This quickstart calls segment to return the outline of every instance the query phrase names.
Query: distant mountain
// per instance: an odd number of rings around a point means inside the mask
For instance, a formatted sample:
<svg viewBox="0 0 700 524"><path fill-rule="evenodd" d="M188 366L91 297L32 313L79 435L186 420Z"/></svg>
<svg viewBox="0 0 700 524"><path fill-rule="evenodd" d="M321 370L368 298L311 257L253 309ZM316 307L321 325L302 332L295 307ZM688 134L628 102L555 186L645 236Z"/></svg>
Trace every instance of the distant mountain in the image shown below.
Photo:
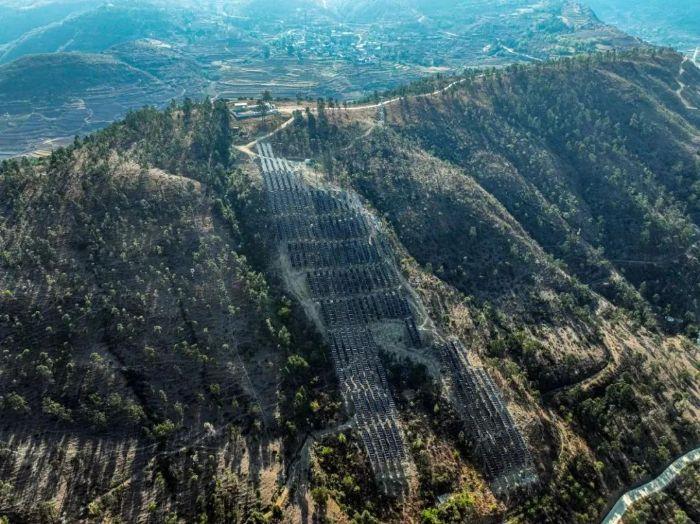
<svg viewBox="0 0 700 524"><path fill-rule="evenodd" d="M74 70L77 80L72 86L60 79L51 93L46 93L45 85L28 85L28 93L45 93L65 105L40 104L32 108L22 104L22 94L8 84L8 91L0 94L1 158L30 150L53 138L72 136L105 121L108 115L122 116L123 111L146 104L166 105L172 97L257 97L267 88L275 97L357 99L425 76L458 71L470 66L500 66L514 62L529 62L599 50L625 49L639 45L637 40L597 20L591 12L564 0L546 0L533 6L524 0L508 0L496 3L478 0L428 2L423 0L296 1L243 0L235 2L203 2L151 0L126 0L119 2L79 0L29 4L0 4L0 18L6 15L11 22L0 27L0 64L16 64L4 74L13 73L25 86L36 74L36 64L43 63L51 72L61 68L67 53L104 54L104 62L89 58L81 64L64 64ZM114 68L117 62L141 71L142 77L131 90L121 93L123 85L118 79L113 101L81 88L94 82L107 86L107 78L125 75ZM83 101L98 118L82 113ZM21 60L36 55L44 55L39 62ZM25 66L30 69L24 75L16 70Z"/></svg>
<svg viewBox="0 0 700 524"><path fill-rule="evenodd" d="M683 52L691 53L700 46L700 8L695 0L678 0L671 2L660 0L647 0L640 2L629 0L588 0L588 4L596 11L605 22L612 24L631 34L657 45L673 47Z"/></svg>
<svg viewBox="0 0 700 524"><path fill-rule="evenodd" d="M409 0L360 0L355 2L350 0L329 0L325 4L330 12L339 20L356 23L368 23L374 21L417 21L424 15L417 4Z"/></svg>
<svg viewBox="0 0 700 524"><path fill-rule="evenodd" d="M98 4L98 0L77 0L73 2L67 1L39 3L28 3L20 0L16 2L0 2L0 13L2 17L2 24L0 24L0 56L2 52L2 46L7 43L39 28L58 23L71 15L88 10Z"/></svg>
<svg viewBox="0 0 700 524"><path fill-rule="evenodd" d="M0 66L0 99L7 105L13 100L35 104L60 104L66 100L83 96L99 87L113 89L115 93L121 88L127 87L134 88L155 83L157 79L116 59L112 56L80 53L57 53L25 57L6 65Z"/></svg>
<svg viewBox="0 0 700 524"><path fill-rule="evenodd" d="M129 41L109 48L108 55L123 62L164 82L169 83L183 92L198 98L202 95L207 84L203 65L199 63L192 57L185 54L177 47L156 39L140 39Z"/></svg>
<svg viewBox="0 0 700 524"><path fill-rule="evenodd" d="M137 69L113 56L78 53L57 53L45 55L34 55L0 66L0 155L21 152L32 147L39 147L49 139L72 137L76 134L91 132L124 115L129 109L146 105L159 105L184 93L181 89L176 89L143 70Z"/></svg>
<svg viewBox="0 0 700 524"><path fill-rule="evenodd" d="M182 32L181 27L187 25L185 21L177 18L177 11L147 5L132 5L128 2L124 4L109 4L85 11L77 11L59 22L36 28L12 41L8 42L0 52L0 63L5 63L22 56L33 54L76 51L90 53L102 52L115 45L136 39L145 38L171 39Z"/></svg>

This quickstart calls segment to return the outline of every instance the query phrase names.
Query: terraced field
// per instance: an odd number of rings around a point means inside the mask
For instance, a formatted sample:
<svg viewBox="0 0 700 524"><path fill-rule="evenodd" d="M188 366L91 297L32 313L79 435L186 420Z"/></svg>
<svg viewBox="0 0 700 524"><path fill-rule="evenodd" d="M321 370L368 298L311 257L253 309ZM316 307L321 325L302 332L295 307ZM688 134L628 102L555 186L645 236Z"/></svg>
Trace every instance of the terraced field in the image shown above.
<svg viewBox="0 0 700 524"><path fill-rule="evenodd" d="M128 110L146 105L159 105L183 93L178 88L158 80L149 74L110 57L98 55L57 54L31 57L0 67L0 158L34 150L72 140L75 135L83 135L99 129L124 116Z"/></svg>

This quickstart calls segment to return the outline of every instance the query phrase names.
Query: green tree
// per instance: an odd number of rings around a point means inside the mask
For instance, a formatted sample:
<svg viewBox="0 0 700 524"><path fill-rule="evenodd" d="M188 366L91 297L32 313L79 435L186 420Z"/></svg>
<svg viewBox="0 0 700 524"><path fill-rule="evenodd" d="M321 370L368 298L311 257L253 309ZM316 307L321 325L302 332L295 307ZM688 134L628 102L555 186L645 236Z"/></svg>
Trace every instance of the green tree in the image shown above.
<svg viewBox="0 0 700 524"><path fill-rule="evenodd" d="M18 414L28 414L31 410L28 403L25 398L21 395L15 392L10 392L4 399L0 397L0 404L5 409Z"/></svg>

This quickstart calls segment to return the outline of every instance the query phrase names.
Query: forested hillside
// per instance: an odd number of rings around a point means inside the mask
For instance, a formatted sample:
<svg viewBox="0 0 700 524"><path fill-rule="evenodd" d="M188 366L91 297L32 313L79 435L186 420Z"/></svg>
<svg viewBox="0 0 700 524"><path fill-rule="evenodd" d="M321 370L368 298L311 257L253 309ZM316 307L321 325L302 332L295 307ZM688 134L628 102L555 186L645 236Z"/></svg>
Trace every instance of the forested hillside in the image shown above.
<svg viewBox="0 0 700 524"><path fill-rule="evenodd" d="M680 74L681 56L671 52L640 53L600 55L529 67L513 66L505 71L471 75L460 84L436 97L405 97L387 107L386 126L372 126L374 114L350 118L346 112L326 110L319 125L316 118L304 130L302 120L281 134L280 144L295 155L321 153L333 175L350 180L384 212L395 215L401 207L394 198L407 200L415 179L422 187L416 198L438 199L443 193L446 206L475 192L478 200L469 206L496 204L566 272L612 302L635 312L641 322L664 320L690 335L696 335L700 304L696 298L700 276L698 261L698 225L700 221L700 185L698 166L700 113L688 105L698 105L700 70L688 64ZM396 226L416 239L409 249L419 260L445 272L448 281L466 293L495 301L505 298L498 288L508 291L516 275L504 278L487 278L482 271L469 271L461 262L495 270L507 260L492 256L494 235L478 235L479 223L471 224L477 229L457 244L446 245L454 236L444 227L429 227L432 220L445 220L444 226L464 230L448 212L436 218L415 206L410 219L423 223L426 237L402 220ZM441 176L470 191L443 187ZM682 97L677 94L678 80L688 83ZM362 140L353 140L353 133L365 131ZM657 318L647 316L648 306L653 307ZM410 165L417 173L405 173ZM512 264L516 272L523 264Z"/></svg>
<svg viewBox="0 0 700 524"><path fill-rule="evenodd" d="M310 185L334 192L341 188L368 214L400 266L402 283L425 305L423 329L453 333L495 380L533 455L539 483L529 492L497 500L445 392L438 355L429 347L380 355L414 471L404 500L385 496L375 482L359 435L348 422L324 339L306 318L297 296L285 296L271 233L258 162L242 156L245 129L232 122L226 101L174 104L162 112L147 108L42 160L10 160L0 166L0 517L23 522L258 522L596 522L623 488L657 472L700 440L697 339L700 310L700 113L700 70L671 51L651 50L468 73L441 93L401 98L379 107L340 108L318 103L270 138L278 155L303 161L296 166ZM434 91L428 82L407 88L405 92Z"/></svg>
<svg viewBox="0 0 700 524"><path fill-rule="evenodd" d="M397 238L420 266L412 278L443 323L463 329L477 351L492 358L501 371L530 385L554 418L551 422L565 441L560 422L571 429L593 464L584 485L596 484L598 493L655 471L671 457L698 442L698 337L700 274L699 216L700 162L700 115L696 109L700 72L672 51L657 50L620 54L606 54L526 67L472 74L438 95L401 98L376 110L350 111L320 106L318 114L301 115L277 136L277 147L298 158L315 157L330 178L357 191L396 232ZM554 508L558 503L575 513L567 518L588 521L591 499L582 491L562 497L562 485L554 483L551 494L528 506L527 514L536 521L559 521ZM425 273L435 275L457 293L453 304ZM561 442L559 468L567 465L561 454L575 441ZM680 97L678 80L686 85Z"/></svg>
<svg viewBox="0 0 700 524"><path fill-rule="evenodd" d="M271 458L280 452L280 416L293 423L295 415L285 401L282 373L292 341L296 351L317 349L303 322L293 320L292 305L270 289L266 277L253 269L245 254L247 244L226 193L235 184L230 153L231 129L226 104L186 104L180 109L142 111L97 135L55 153L44 162L7 161L0 172L0 377L0 514L8 515L11 522L53 522L63 514L69 521L117 518L133 522L149 514L153 520L209 518L224 523L253 513L273 495L269 484L260 485L265 475L275 476L281 464ZM307 398L297 406L304 415L310 401L319 402L313 385L307 385ZM324 409L313 416L320 420L333 410L333 401L324 399ZM299 431L307 422L300 416Z"/></svg>

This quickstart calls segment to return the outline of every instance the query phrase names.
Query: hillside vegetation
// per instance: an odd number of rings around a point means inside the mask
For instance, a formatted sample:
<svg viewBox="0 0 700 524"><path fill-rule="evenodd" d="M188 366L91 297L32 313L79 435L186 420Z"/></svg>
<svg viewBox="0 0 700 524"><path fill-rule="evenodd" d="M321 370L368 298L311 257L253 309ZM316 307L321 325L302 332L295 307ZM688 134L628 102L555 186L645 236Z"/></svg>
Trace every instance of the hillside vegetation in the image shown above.
<svg viewBox="0 0 700 524"><path fill-rule="evenodd" d="M145 109L42 160L12 160L0 167L0 515L19 522L95 521L188 522L492 522L565 523L598 521L608 502L629 485L654 474L700 440L698 375L700 156L700 114L687 106L699 105L700 72L672 51L650 50L473 73L439 95L402 98L378 108L348 110L323 104L299 114L271 139L277 155L312 160L302 168L311 183L352 192L373 216L429 316L423 328L454 334L493 377L531 449L540 480L532 493L496 500L443 389L434 347L381 354L415 472L406 500L385 497L374 482L359 436L346 421L327 348L296 302L281 291L257 164L231 152L249 139L239 135L224 101L172 104L165 110ZM679 97L679 75L686 87Z"/></svg>
<svg viewBox="0 0 700 524"><path fill-rule="evenodd" d="M489 357L512 380L525 380L559 420L549 420L564 441L563 423L579 436L593 463L587 481L613 487L643 477L698 441L698 335L700 275L699 190L700 115L677 95L681 56L671 51L656 50L594 56L472 75L440 95L402 98L378 111L352 112L320 106L317 115L301 115L275 138L292 157L315 157L329 177L358 191L396 233L397 239L420 266L412 268L413 280L443 324L462 329L476 350ZM577 494L580 506L561 496L562 486L554 483L550 495L528 506L527 514L536 521L560 521L553 507L560 503L574 513L567 518L591 520L589 495ZM700 72L688 65L682 79L692 100L698 96ZM562 473L564 450L575 441L560 442L558 474L580 477L583 471ZM424 274L433 274L457 294L451 295Z"/></svg>
<svg viewBox="0 0 700 524"><path fill-rule="evenodd" d="M303 340L294 348L316 350L303 322L294 321L288 304L271 290L265 277L253 270L243 253L245 241L225 193L231 185L230 126L226 105L206 102L160 113L150 109L128 117L125 122L52 155L45 162L7 161L0 170L0 377L0 513L20 522L114 518L134 521L150 514L155 521L209 519L218 523L247 518L274 494L266 476L274 479L280 467L280 424L290 419L303 431L307 420L287 411L282 371L293 340ZM307 385L307 400L297 407L304 414L310 402L320 402L313 385ZM319 421L334 405L326 399ZM316 378L319 388L333 389Z"/></svg>

